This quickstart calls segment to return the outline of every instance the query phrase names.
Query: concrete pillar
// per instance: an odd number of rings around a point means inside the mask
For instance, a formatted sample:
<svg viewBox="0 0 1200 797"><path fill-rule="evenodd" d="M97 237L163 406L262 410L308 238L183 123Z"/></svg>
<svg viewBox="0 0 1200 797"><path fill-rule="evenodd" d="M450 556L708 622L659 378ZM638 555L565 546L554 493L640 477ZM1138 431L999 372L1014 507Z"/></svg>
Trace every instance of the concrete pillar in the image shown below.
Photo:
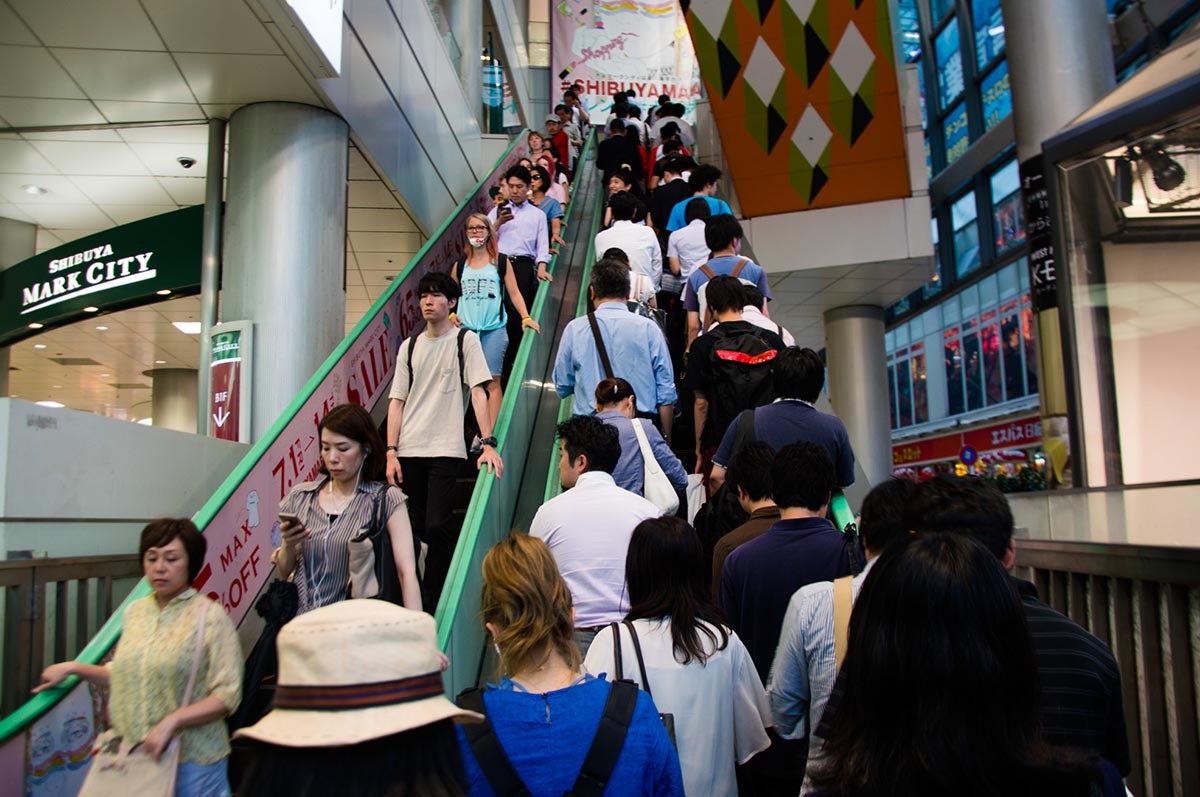
<svg viewBox="0 0 1200 797"><path fill-rule="evenodd" d="M1048 179L1040 160L1043 142L1116 86L1107 14L1104 0L1001 0L1012 98L1014 126L1024 188L1040 188ZM1034 301L1037 314L1039 389L1044 438L1047 448L1069 449L1066 385L1059 312L1053 291L1045 302ZM1031 282L1036 286L1039 279L1058 279L1045 266L1056 269L1065 265L1065 257L1054 255L1051 229L1029 231L1030 251L1048 253L1031 258Z"/></svg>
<svg viewBox="0 0 1200 797"><path fill-rule="evenodd" d="M244 106L230 118L221 312L221 321L248 320L254 322L255 355L251 377L251 440L258 440L345 335L345 270L348 125L340 117L313 106L272 102Z"/></svg>
<svg viewBox="0 0 1200 797"><path fill-rule="evenodd" d="M6 218L0 218L0 272L36 254L36 225ZM10 393L9 369L10 365L10 348L0 346L0 398L7 397Z"/></svg>
<svg viewBox="0 0 1200 797"><path fill-rule="evenodd" d="M482 3L477 0L444 0L445 13L461 52L459 68L459 76L469 107L483 127L482 84L482 64L480 56L483 48L483 24Z"/></svg>
<svg viewBox="0 0 1200 797"><path fill-rule="evenodd" d="M144 375L152 378L151 415L153 426L191 433L196 431L198 404L197 400L198 384L198 370L183 368L157 368L144 371Z"/></svg>
<svg viewBox="0 0 1200 797"><path fill-rule="evenodd" d="M871 485L877 484L892 476L892 462L884 332L884 311L881 307L866 305L853 305L828 310L824 315L829 395L834 412L846 426L856 458Z"/></svg>

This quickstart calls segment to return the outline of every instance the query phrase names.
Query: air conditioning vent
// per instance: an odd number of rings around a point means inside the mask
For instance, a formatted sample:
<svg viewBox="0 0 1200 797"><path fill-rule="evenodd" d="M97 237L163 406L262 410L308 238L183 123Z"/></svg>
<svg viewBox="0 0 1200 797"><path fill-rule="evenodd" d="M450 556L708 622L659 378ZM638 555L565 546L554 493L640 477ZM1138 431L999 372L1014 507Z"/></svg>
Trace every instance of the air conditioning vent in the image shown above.
<svg viewBox="0 0 1200 797"><path fill-rule="evenodd" d="M100 366L100 363L91 358L85 357L54 357L50 360L64 366Z"/></svg>
<svg viewBox="0 0 1200 797"><path fill-rule="evenodd" d="M124 390L128 389L132 390L139 389L150 389L151 385L139 383L117 382L119 383L110 383L110 386L119 390Z"/></svg>

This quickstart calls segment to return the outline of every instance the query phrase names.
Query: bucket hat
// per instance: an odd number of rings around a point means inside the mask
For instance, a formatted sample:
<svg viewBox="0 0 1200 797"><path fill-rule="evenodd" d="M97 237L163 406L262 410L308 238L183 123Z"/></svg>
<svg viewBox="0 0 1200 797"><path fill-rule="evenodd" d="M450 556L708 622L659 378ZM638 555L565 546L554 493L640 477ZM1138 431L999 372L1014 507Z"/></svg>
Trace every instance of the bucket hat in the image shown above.
<svg viewBox="0 0 1200 797"><path fill-rule="evenodd" d="M277 638L279 665L278 683L272 710L257 723L234 733L235 738L244 737L288 747L318 747L351 745L423 726L445 719L479 722L483 716L460 708L444 696L433 617L376 599L346 600L305 613L283 627Z"/></svg>

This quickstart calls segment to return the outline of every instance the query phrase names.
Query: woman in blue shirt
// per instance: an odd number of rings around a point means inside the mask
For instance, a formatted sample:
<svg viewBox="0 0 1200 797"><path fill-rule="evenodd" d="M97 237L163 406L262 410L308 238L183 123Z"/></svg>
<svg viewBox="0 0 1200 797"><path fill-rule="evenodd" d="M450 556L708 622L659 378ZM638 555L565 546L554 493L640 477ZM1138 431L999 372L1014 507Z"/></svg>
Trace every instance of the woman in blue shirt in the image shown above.
<svg viewBox="0 0 1200 797"><path fill-rule="evenodd" d="M570 593L545 542L518 532L496 544L483 560L482 618L499 654L503 678L498 686L489 685L482 693L482 705L505 757L532 797L559 797L572 789L599 727L611 684L582 672L581 657L573 641L574 625ZM603 794L623 797L684 795L679 761L650 697L639 691L634 713ZM462 729L457 729L471 797L489 797L495 793Z"/></svg>
<svg viewBox="0 0 1200 797"><path fill-rule="evenodd" d="M552 253L557 253L557 246L565 243L561 236L562 225L565 214L560 202L547 193L552 185L550 174L546 169L539 165L531 168L530 193L530 200L532 204L542 210L547 217L549 238Z"/></svg>
<svg viewBox="0 0 1200 797"><path fill-rule="evenodd" d="M629 382L619 377L601 379L595 391L597 418L618 429L622 453L612 475L617 486L640 495L644 495L644 463L642 453L633 426L634 422L641 424L655 458L676 490L687 490L687 474L682 464L650 420L637 417L635 392Z"/></svg>
<svg viewBox="0 0 1200 797"><path fill-rule="evenodd" d="M451 276L460 284L462 295L451 318L458 325L477 332L493 379L487 388L489 413L494 423L498 416L502 400L501 375L505 352L509 342L506 327L507 318L501 291L502 280L512 305L522 318L522 325L540 333L540 327L531 317L518 287L514 273L497 250L496 239L491 223L485 215L474 213L467 217L465 259L452 267Z"/></svg>

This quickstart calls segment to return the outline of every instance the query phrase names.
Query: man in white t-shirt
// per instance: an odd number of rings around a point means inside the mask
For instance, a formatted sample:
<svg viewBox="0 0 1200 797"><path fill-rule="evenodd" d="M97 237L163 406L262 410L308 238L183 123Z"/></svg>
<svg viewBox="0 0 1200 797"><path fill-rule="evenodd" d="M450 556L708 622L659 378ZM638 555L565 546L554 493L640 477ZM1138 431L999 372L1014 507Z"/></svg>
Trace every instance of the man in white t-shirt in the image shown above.
<svg viewBox="0 0 1200 797"><path fill-rule="evenodd" d="M464 433L464 385L469 389L470 401L483 439L478 464L501 477L504 465L497 451L485 386L493 379L476 333L456 327L448 318L461 293L458 284L447 274L434 271L423 276L417 286L425 329L401 343L389 403L387 423L387 478L391 484L402 487L408 498L408 510L413 530L428 546L422 587L424 607L431 611L436 606L460 532L452 520L458 478L467 455Z"/></svg>
<svg viewBox="0 0 1200 797"><path fill-rule="evenodd" d="M653 283L655 292L660 288L662 276L662 255L657 235L649 226L635 224L632 220L637 209L637 201L629 192L618 192L612 196L610 202L613 224L609 229L599 232L595 237L595 252L600 253L610 248L619 248L627 255L631 271L647 276Z"/></svg>
<svg viewBox="0 0 1200 797"><path fill-rule="evenodd" d="M668 241L668 261L670 269L685 284L693 271L707 262L712 255L705 238L706 222L712 214L708 204L703 198L697 197L689 201L685 206L685 214L686 226L670 233Z"/></svg>
<svg viewBox="0 0 1200 797"><path fill-rule="evenodd" d="M576 643L583 655L598 631L610 623L622 621L630 609L625 584L626 553L633 530L642 520L660 517L661 509L643 497L617 486L611 475L619 460L621 451L617 429L593 416L576 415L557 426L560 439L559 475L564 492L540 506L530 525L529 534L546 542L571 593L574 612Z"/></svg>

